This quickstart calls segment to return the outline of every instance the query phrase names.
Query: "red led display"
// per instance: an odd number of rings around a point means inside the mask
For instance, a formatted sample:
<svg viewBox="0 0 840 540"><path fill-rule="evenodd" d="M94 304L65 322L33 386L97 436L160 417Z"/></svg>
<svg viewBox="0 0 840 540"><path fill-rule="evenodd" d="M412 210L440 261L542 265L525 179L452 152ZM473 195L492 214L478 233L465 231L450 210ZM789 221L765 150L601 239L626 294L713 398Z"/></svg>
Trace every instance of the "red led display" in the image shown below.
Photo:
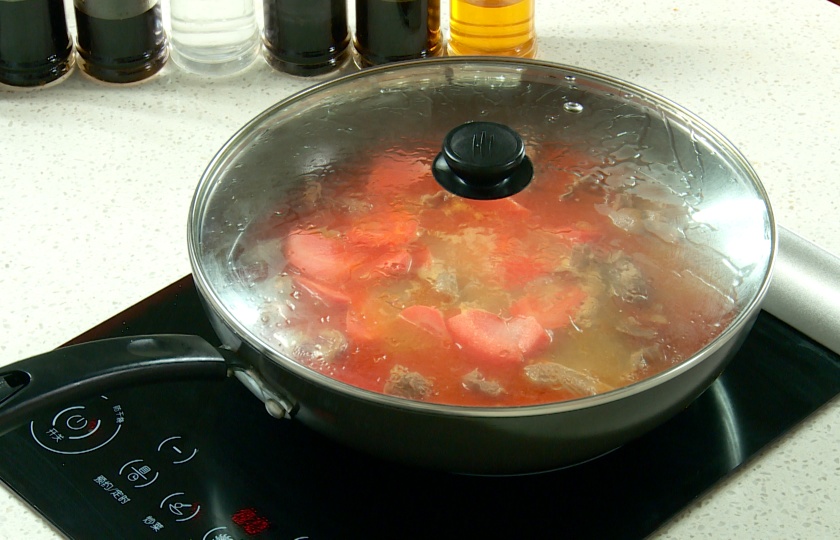
<svg viewBox="0 0 840 540"><path fill-rule="evenodd" d="M268 519L258 514L254 508L243 508L234 513L231 518L234 523L239 526L249 535L256 535L261 533L268 529L271 525Z"/></svg>

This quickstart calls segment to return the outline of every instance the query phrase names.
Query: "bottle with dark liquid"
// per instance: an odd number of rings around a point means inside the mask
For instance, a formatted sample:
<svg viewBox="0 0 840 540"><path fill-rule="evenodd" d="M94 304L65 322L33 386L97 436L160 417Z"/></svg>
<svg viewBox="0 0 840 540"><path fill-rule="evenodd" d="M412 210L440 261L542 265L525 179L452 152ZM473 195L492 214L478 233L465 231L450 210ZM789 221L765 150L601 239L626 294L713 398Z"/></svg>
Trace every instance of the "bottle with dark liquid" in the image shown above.
<svg viewBox="0 0 840 540"><path fill-rule="evenodd" d="M81 68L92 77L108 82L125 83L143 80L158 72L164 65L168 57L167 43L162 21L160 0L74 0L75 13L77 25L77 49L79 53Z"/></svg>
<svg viewBox="0 0 840 540"><path fill-rule="evenodd" d="M391 62L423 58L437 55L441 49L440 26L440 0L356 0L356 23L355 46L358 53L357 63L363 67Z"/></svg>
<svg viewBox="0 0 840 540"><path fill-rule="evenodd" d="M536 53L536 37L534 21L535 0L452 0L450 6L450 37L447 51L451 55L490 55L524 57L534 57Z"/></svg>
<svg viewBox="0 0 840 540"><path fill-rule="evenodd" d="M73 65L73 47L68 31L63 0L0 0L0 83L23 87L40 86L56 80L69 73Z"/></svg>
<svg viewBox="0 0 840 540"><path fill-rule="evenodd" d="M264 34L263 39L267 62L275 69L295 75L308 76L323 74L340 67L349 56L349 47L350 41L345 0L264 0Z"/></svg>

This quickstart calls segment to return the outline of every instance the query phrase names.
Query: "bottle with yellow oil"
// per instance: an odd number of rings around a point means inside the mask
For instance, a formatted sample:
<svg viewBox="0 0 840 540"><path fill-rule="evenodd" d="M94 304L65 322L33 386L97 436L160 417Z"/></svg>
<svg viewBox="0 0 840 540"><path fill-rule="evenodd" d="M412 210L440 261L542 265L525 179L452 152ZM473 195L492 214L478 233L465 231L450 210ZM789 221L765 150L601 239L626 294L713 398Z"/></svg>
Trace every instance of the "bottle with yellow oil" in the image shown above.
<svg viewBox="0 0 840 540"><path fill-rule="evenodd" d="M536 54L536 37L534 21L535 0L451 0L450 9L450 37L447 50L449 55L495 55L533 58Z"/></svg>

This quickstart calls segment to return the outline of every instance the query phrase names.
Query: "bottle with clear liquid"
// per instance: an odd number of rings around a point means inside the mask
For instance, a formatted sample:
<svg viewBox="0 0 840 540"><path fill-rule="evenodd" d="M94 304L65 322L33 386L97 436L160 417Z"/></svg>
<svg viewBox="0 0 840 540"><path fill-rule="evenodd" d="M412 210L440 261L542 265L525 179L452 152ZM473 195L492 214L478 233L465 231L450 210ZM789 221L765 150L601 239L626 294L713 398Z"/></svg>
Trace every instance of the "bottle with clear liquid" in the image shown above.
<svg viewBox="0 0 840 540"><path fill-rule="evenodd" d="M452 0L450 6L450 38L447 51L451 55L490 55L524 57L531 58L536 55L536 35L534 21L535 0Z"/></svg>
<svg viewBox="0 0 840 540"><path fill-rule="evenodd" d="M220 76L234 74L248 67L257 57L259 50L259 32L255 15L254 0L170 0L171 42L172 49L171 54L173 61L184 70L194 73Z"/></svg>

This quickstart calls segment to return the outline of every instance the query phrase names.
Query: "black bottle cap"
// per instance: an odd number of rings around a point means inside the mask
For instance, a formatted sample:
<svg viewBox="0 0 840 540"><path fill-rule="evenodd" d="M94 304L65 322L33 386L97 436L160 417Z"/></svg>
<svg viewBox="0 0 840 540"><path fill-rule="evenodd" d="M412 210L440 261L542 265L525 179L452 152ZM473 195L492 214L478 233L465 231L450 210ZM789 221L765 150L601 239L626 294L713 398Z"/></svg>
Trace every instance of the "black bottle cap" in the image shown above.
<svg viewBox="0 0 840 540"><path fill-rule="evenodd" d="M517 193L526 187L533 177L533 166L530 160L525 154L524 144L520 135L506 125L490 122L467 122L451 130L444 139L442 152L436 157L433 166L433 173L438 183L450 192L466 198L487 200L503 198Z"/></svg>

